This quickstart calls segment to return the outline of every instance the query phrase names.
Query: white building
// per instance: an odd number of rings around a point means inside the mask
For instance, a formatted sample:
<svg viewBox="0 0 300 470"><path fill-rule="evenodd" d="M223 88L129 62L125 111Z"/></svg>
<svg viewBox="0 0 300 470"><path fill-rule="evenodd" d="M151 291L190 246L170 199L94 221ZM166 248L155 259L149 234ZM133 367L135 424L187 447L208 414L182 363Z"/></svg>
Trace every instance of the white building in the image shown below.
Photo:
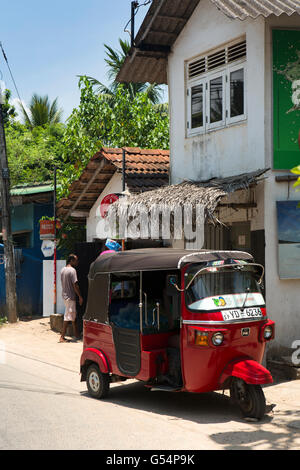
<svg viewBox="0 0 300 470"><path fill-rule="evenodd" d="M119 81L144 81L169 84L170 130L170 166L171 184L177 184L185 180L204 182L214 178L225 178L266 169L264 177L243 191L232 193L217 210L218 218L227 225L227 229L207 226L206 246L210 248L233 248L251 251L259 262L263 262L266 268L265 287L269 316L277 323L276 340L273 344L273 353L285 356L289 352L294 340L300 339L300 242L300 217L293 202L300 199L292 184L293 177L289 170L300 163L300 150L298 146L298 134L300 130L300 1L292 0L154 0L135 39L135 45L118 76Z"/></svg>

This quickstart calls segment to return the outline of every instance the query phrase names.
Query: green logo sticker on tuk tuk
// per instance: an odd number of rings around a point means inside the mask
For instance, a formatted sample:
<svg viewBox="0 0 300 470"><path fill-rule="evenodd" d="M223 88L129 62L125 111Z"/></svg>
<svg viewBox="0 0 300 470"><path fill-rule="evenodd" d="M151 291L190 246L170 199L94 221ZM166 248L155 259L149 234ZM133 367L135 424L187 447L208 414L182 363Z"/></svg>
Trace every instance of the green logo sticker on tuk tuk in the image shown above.
<svg viewBox="0 0 300 470"><path fill-rule="evenodd" d="M219 298L214 298L212 299L215 305L219 307L221 306L225 306L226 304L226 302L224 298L220 296Z"/></svg>

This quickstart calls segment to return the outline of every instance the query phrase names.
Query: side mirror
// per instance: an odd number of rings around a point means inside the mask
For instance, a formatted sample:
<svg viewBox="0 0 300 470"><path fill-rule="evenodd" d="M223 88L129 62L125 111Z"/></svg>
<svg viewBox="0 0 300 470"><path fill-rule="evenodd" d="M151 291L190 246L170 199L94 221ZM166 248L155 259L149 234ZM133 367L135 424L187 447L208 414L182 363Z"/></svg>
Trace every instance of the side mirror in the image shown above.
<svg viewBox="0 0 300 470"><path fill-rule="evenodd" d="M167 295L174 295L174 292L176 292L180 290L180 289L178 286L178 275L167 275L166 284Z"/></svg>

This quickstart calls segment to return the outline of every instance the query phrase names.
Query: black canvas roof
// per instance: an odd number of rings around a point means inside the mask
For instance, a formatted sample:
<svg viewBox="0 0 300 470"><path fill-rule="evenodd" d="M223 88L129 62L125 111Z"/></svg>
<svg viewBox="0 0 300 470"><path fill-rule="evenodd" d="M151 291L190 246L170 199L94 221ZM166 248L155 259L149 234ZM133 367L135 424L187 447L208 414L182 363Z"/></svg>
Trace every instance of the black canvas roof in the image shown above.
<svg viewBox="0 0 300 470"><path fill-rule="evenodd" d="M141 271L178 269L184 264L189 263L199 263L217 260L236 259L252 261L253 257L248 253L240 251L232 251L200 250L195 251L169 248L147 248L143 249L138 249L100 255L90 267L89 278L92 279L98 274L103 273L111 273Z"/></svg>

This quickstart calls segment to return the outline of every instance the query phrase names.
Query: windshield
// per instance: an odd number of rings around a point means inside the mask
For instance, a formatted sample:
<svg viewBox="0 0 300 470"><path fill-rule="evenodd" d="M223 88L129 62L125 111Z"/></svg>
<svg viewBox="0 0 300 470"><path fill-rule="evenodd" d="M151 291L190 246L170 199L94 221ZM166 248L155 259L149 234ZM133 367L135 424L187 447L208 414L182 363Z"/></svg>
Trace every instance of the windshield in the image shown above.
<svg viewBox="0 0 300 470"><path fill-rule="evenodd" d="M216 269L212 268L207 268L211 271L204 271L195 277L186 292L186 303L188 307L193 310L210 310L232 308L237 308L262 305L265 303L258 282L260 275L254 266L248 265L249 266ZM188 273L186 283L187 286L198 271L200 267L193 267Z"/></svg>

